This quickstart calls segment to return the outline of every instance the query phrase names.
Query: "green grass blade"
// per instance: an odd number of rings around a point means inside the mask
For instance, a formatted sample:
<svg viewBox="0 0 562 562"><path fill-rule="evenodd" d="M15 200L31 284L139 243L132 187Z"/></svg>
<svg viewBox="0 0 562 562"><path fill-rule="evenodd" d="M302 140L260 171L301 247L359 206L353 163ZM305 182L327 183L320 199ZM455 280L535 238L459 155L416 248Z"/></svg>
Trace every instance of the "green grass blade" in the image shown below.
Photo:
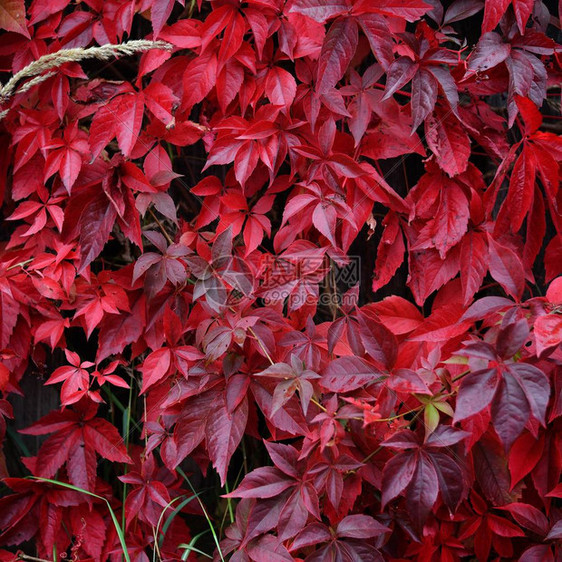
<svg viewBox="0 0 562 562"><path fill-rule="evenodd" d="M182 509L190 502L194 499L198 498L201 492L186 498L179 505L175 507L174 511L168 516L162 528L162 534L159 540L160 545L161 545L169 527L173 520ZM157 533L160 523L161 523L161 519L167 508L163 510L159 520L157 528ZM176 501L180 499L185 496L180 496L171 501L169 505Z"/></svg>
<svg viewBox="0 0 562 562"><path fill-rule="evenodd" d="M178 545L178 548L182 548L186 550L182 554L181 560L186 560L190 552L195 552L208 558L212 559L212 556L206 553L195 547L195 545L199 538L209 532L208 528L207 530L201 532L194 536L188 544L182 544Z"/></svg>
<svg viewBox="0 0 562 562"><path fill-rule="evenodd" d="M191 552L194 552L207 558L212 559L212 556L195 547L184 544L180 545L179 544L179 548L185 548L184 552L182 553L181 560L185 561Z"/></svg>
<svg viewBox="0 0 562 562"><path fill-rule="evenodd" d="M222 562L225 562L224 556L220 547L220 542L211 520L209 515L204 505L198 496L196 491L188 477L183 470L179 467L177 467L176 470L184 479L187 483L191 489L193 493L197 496L197 499L203 511L204 515L206 519L213 537L219 555Z"/></svg>
<svg viewBox="0 0 562 562"><path fill-rule="evenodd" d="M106 498L94 493L75 486L71 484L51 479L39 477L31 476L30 479L49 483L87 495L101 500L105 502L107 506L121 545L126 562L130 562L130 559L127 548L123 531L109 502Z"/></svg>

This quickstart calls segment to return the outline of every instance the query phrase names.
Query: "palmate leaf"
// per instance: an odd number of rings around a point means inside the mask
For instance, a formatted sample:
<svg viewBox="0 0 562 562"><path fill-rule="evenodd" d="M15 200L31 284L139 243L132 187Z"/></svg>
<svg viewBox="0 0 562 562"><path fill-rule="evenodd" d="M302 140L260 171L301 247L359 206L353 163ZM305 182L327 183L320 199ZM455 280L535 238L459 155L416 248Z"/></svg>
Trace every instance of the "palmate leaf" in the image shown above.
<svg viewBox="0 0 562 562"><path fill-rule="evenodd" d="M113 524L119 539L123 556L127 562L130 562L130 558L123 530L120 525L116 515L111 506L110 502L105 498L85 489L75 486L71 484L51 479L33 476L30 478L37 481L46 482L64 488L95 498L106 503Z"/></svg>
<svg viewBox="0 0 562 562"><path fill-rule="evenodd" d="M420 531L437 499L439 493L450 511L454 512L467 493L468 480L465 468L455 459L439 450L455 445L470 435L466 432L457 430L449 426L439 426L426 440L424 444L420 443L418 437L410 430L401 431L383 442L382 446L404 451L391 458L385 465L382 473L383 483L382 507L404 492L409 507L410 517L415 528Z"/></svg>
<svg viewBox="0 0 562 562"><path fill-rule="evenodd" d="M82 399L73 410L68 409L61 413L49 414L28 428L20 431L25 434L36 435L55 433L44 442L38 454L37 476L52 478L58 469L65 464L71 483L90 492L94 490L97 464L96 453L116 463L131 463L122 439L117 430L109 421L95 417L98 406L94 403L87 404L87 399Z"/></svg>
<svg viewBox="0 0 562 562"><path fill-rule="evenodd" d="M460 384L454 418L454 423L467 419L481 411L491 404L492 422L507 452L522 431L531 416L541 424L545 425L545 415L550 393L550 387L547 376L538 368L527 363L520 362L506 365L503 369L494 368L481 370L468 374Z"/></svg>

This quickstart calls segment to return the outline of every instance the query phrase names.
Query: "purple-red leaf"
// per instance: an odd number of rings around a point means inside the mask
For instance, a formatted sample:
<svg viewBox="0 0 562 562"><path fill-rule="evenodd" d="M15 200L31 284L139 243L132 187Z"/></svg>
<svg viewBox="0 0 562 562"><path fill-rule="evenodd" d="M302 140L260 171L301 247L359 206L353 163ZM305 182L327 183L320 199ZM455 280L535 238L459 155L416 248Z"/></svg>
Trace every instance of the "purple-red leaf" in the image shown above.
<svg viewBox="0 0 562 562"><path fill-rule="evenodd" d="M331 26L327 34L323 44L318 63L317 76L317 83L316 87L318 94L326 93L331 88L342 78L356 50L358 41L358 30L356 21L352 18L343 18L335 21Z"/></svg>

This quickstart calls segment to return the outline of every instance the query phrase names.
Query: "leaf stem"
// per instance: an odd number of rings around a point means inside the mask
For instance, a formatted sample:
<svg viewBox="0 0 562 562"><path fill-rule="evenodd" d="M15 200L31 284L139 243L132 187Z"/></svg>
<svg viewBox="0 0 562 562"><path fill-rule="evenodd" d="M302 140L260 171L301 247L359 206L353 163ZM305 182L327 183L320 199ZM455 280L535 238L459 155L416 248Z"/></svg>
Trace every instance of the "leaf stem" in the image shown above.
<svg viewBox="0 0 562 562"><path fill-rule="evenodd" d="M313 397L309 400L321 409L322 411L327 412L327 409Z"/></svg>
<svg viewBox="0 0 562 562"><path fill-rule="evenodd" d="M162 233L165 237L170 245L174 244L174 242L164 227L151 208L149 206L148 211L151 216L157 224Z"/></svg>
<svg viewBox="0 0 562 562"><path fill-rule="evenodd" d="M270 361L271 365L275 364L270 355L268 351L263 344L261 340L257 335L251 326L250 328L249 326L248 330L256 340L266 356L269 361Z"/></svg>
<svg viewBox="0 0 562 562"><path fill-rule="evenodd" d="M33 562L52 562L49 560L43 559L41 558L30 556L23 553L18 553L16 559L19 560L27 560Z"/></svg>

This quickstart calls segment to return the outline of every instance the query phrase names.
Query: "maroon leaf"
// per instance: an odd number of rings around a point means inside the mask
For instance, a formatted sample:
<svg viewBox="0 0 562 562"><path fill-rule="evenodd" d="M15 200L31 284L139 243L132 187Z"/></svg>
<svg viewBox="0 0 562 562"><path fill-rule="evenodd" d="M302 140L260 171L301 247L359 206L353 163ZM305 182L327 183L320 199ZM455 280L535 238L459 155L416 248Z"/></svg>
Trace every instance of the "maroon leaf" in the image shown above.
<svg viewBox="0 0 562 562"><path fill-rule="evenodd" d="M486 241L486 236L482 233L470 231L463 237L461 244L461 254L460 258L461 270L461 282L463 298L463 303L466 304L472 299L475 293L480 287L488 269L488 251Z"/></svg>
<svg viewBox="0 0 562 562"><path fill-rule="evenodd" d="M498 387L497 393L494 398L491 409L494 427L504 446L507 452L517 437L521 434L530 415L530 409L528 401L523 390L514 377L508 375L504 375Z"/></svg>
<svg viewBox="0 0 562 562"><path fill-rule="evenodd" d="M438 89L437 82L432 73L422 67L413 77L412 86L412 96L411 100L412 114L412 134L416 130L421 123L427 118L434 108L437 99Z"/></svg>
<svg viewBox="0 0 562 562"><path fill-rule="evenodd" d="M222 396L213 406L214 410L209 416L206 429L206 439L208 452L213 464L220 476L222 484L225 485L227 470L232 456L239 444L245 431L248 418L248 405L247 400L243 400L239 406L231 413L229 413L224 402L224 398Z"/></svg>
<svg viewBox="0 0 562 562"><path fill-rule="evenodd" d="M450 457L442 453L432 452L431 459L438 479L441 498L452 514L456 511L460 503L466 494L468 487L468 479L464 470Z"/></svg>
<svg viewBox="0 0 562 562"><path fill-rule="evenodd" d="M514 497L510 492L511 487L509 473L507 465L507 460L499 443L487 435L474 446L474 462L476 477L484 494L493 505L500 506L516 501Z"/></svg>
<svg viewBox="0 0 562 562"><path fill-rule="evenodd" d="M543 536L547 534L549 523L545 515L534 506L524 503L514 502L514 503L507 505L502 508L510 513L513 517L520 525L541 536Z"/></svg>
<svg viewBox="0 0 562 562"><path fill-rule="evenodd" d="M231 497L250 498L268 498L277 496L290 487L294 485L294 480L289 478L276 468L272 467L259 467L245 476L243 480L236 490L228 495Z"/></svg>
<svg viewBox="0 0 562 562"><path fill-rule="evenodd" d="M409 506L410 516L416 528L420 531L426 519L437 498L439 487L437 475L433 464L422 451L419 456L415 471L407 490L406 499Z"/></svg>
<svg viewBox="0 0 562 562"><path fill-rule="evenodd" d="M498 386L498 377L496 369L486 369L471 373L462 380L458 393L454 419L455 423L472 416L479 412L491 403Z"/></svg>
<svg viewBox="0 0 562 562"><path fill-rule="evenodd" d="M382 495L381 504L383 508L388 502L396 497L405 490L412 480L417 464L417 458L416 454L412 452L402 454L398 455L386 463L383 470L382 491Z"/></svg>
<svg viewBox="0 0 562 562"><path fill-rule="evenodd" d="M509 365L508 370L524 391L532 413L533 417L543 425L545 424L545 414L550 395L550 387L548 379L544 372L532 365L522 362Z"/></svg>
<svg viewBox="0 0 562 562"><path fill-rule="evenodd" d="M353 18L342 18L335 21L331 26L327 34L322 47L318 64L317 92L320 94L325 93L339 81L343 76L356 50L358 41L358 33L357 24Z"/></svg>
<svg viewBox="0 0 562 562"><path fill-rule="evenodd" d="M494 67L504 61L510 55L510 45L502 42L500 36L495 33L485 33L480 39L475 50L471 54L468 65L469 71L478 72L482 72ZM487 4L493 4L496 2L488 0ZM508 3L510 0L502 0Z"/></svg>
<svg viewBox="0 0 562 562"><path fill-rule="evenodd" d="M545 538L546 540L561 539L562 537L562 520L559 520L553 525L548 534Z"/></svg>
<svg viewBox="0 0 562 562"><path fill-rule="evenodd" d="M291 12L297 12L307 16L321 23L332 17L346 13L349 10L350 6L348 2L344 0L329 0L325 1L321 0L295 0L291 6Z"/></svg>
<svg viewBox="0 0 562 562"><path fill-rule="evenodd" d="M515 163L511 174L508 193L505 202L505 208L511 220L512 228L513 232L517 232L520 228L526 215L530 210L533 198L536 170L536 163L530 150L524 148L521 154Z"/></svg>
<svg viewBox="0 0 562 562"><path fill-rule="evenodd" d="M371 517L370 516L357 514L347 516L337 525L336 532L339 537L363 539L371 538L390 531L387 527L381 524Z"/></svg>
<svg viewBox="0 0 562 562"><path fill-rule="evenodd" d="M492 276L504 289L509 295L518 300L523 292L524 286L524 273L521 259L510 249L497 243L491 236L488 237L489 247L489 269Z"/></svg>
<svg viewBox="0 0 562 562"><path fill-rule="evenodd" d="M357 357L350 356L333 360L328 365L320 381L321 386L326 390L332 392L348 392L369 384L382 380L382 373L369 363Z"/></svg>
<svg viewBox="0 0 562 562"><path fill-rule="evenodd" d="M79 272L83 271L101 252L109 238L113 226L117 217L117 212L114 206L110 203L102 191L98 196L89 201L80 216L79 223L81 228L80 233L80 263L78 267Z"/></svg>
<svg viewBox="0 0 562 562"><path fill-rule="evenodd" d="M469 138L458 120L453 116L449 116L442 110L436 110L426 121L425 127L426 131L425 135L428 145L436 157L438 165L451 177L462 173L466 170L471 150Z"/></svg>

